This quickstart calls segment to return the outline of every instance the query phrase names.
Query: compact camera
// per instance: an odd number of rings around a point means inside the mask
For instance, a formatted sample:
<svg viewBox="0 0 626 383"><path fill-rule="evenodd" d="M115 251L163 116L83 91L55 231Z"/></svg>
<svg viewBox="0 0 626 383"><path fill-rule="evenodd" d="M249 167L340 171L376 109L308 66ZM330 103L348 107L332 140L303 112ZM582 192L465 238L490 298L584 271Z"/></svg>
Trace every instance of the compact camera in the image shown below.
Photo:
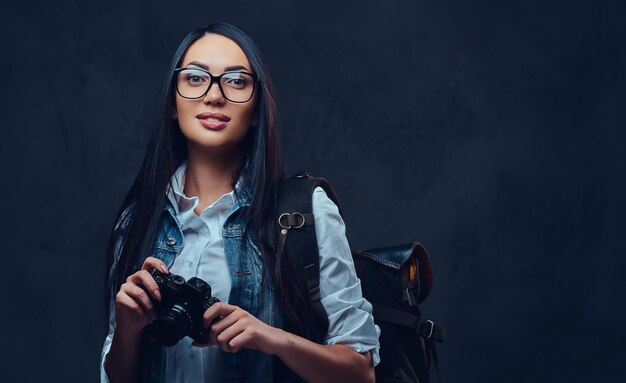
<svg viewBox="0 0 626 383"><path fill-rule="evenodd" d="M220 300L211 296L211 288L209 284L198 278L194 277L186 281L182 276L170 273L166 275L155 269L151 274L158 285L161 296L161 302L153 301L158 317L151 324L146 327L146 334L150 343L168 346L173 346L184 337L188 336L198 343L208 343L210 330L204 327L202 318L205 311Z"/></svg>

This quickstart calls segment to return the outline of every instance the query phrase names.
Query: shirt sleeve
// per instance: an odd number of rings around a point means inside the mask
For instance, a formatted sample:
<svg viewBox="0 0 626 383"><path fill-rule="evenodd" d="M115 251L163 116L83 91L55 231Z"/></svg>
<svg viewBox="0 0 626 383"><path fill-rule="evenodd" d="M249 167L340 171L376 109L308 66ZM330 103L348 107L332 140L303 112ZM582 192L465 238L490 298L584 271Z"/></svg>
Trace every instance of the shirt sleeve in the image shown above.
<svg viewBox="0 0 626 383"><path fill-rule="evenodd" d="M114 301L115 297L114 294L111 298L110 306L109 323L109 329L107 337L105 339L102 350L101 357L100 369L101 383L110 383L104 367L105 360L108 353L110 349L113 337L114 330L115 324L115 306Z"/></svg>
<svg viewBox="0 0 626 383"><path fill-rule="evenodd" d="M115 298L116 292L112 290L109 305L109 316L108 320L109 324L109 328L107 336L105 339L102 350L100 368L101 383L110 383L104 367L105 359L111 347L115 326ZM122 236L118 235L115 245L114 252L114 261L109 274L109 280L112 280L120 253L122 240ZM118 230L119 223L116 227Z"/></svg>
<svg viewBox="0 0 626 383"><path fill-rule="evenodd" d="M320 262L320 288L321 302L327 313L329 321L328 334L324 340L324 344L343 344L351 347L361 353L372 350L372 359L375 367L380 361L379 352L379 342L380 328L374 324L372 313L372 305L362 295L360 280L357 277L351 252L345 233L345 225L340 215L337 207L330 199L322 188L318 187L314 190L312 203Z"/></svg>

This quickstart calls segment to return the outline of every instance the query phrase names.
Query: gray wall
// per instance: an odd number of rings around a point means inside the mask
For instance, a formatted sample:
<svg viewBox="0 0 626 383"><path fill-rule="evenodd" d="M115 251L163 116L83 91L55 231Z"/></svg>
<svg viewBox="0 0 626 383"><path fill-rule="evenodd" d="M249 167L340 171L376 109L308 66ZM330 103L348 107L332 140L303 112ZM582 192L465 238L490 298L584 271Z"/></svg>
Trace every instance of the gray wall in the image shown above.
<svg viewBox="0 0 626 383"><path fill-rule="evenodd" d="M447 342L439 348L447 382L492 382L615 381L624 374L626 247L622 238L625 230L624 131L625 8L623 2L523 1L435 1L338 2L148 1L24 1L3 7L0 25L3 45L0 101L2 128L0 151L3 267L0 371L3 381L95 382L104 327L103 284L106 239L117 209L140 164L168 61L182 37L192 28L219 19L232 22L251 34L263 51L277 87L282 120L283 151L289 173L302 170L328 178L343 199L350 242L356 248L420 240L430 252L435 270L435 287L423 310L447 328Z"/></svg>

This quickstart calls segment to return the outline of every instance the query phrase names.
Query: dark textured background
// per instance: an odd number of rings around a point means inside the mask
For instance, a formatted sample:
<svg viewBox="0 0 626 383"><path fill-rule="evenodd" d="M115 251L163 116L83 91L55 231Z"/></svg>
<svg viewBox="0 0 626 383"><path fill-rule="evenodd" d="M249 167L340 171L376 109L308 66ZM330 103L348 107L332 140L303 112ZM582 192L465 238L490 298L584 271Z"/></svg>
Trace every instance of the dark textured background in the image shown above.
<svg viewBox="0 0 626 383"><path fill-rule="evenodd" d="M2 125L0 148L2 261L0 381L88 382L97 380L104 319L102 293L105 243L117 209L140 164L160 89L170 57L186 32L211 20L228 20L245 30L261 45L277 88L282 120L283 150L289 173L303 169L329 179L343 200L351 245L356 248L420 240L430 252L435 270L435 288L423 309L447 329L447 342L439 348L447 382L613 382L625 375L626 315L623 305L626 290L625 201L625 8L622 2L444 0L440 1L318 2L171 1L24 1L2 6L0 27L2 40L0 108Z"/></svg>

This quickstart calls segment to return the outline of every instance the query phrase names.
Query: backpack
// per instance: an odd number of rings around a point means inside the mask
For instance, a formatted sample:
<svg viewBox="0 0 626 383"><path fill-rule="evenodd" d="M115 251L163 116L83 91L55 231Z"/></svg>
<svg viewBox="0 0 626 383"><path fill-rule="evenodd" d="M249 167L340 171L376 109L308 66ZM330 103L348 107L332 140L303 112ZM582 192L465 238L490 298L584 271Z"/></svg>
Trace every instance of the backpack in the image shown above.
<svg viewBox="0 0 626 383"><path fill-rule="evenodd" d="M372 304L374 321L381 328L380 343L380 362L375 369L376 381L380 383L428 383L431 363L435 365L440 382L441 377L435 343L444 341L444 328L423 317L418 305L424 301L432 288L433 278L430 260L423 246L417 243L379 248L352 251L356 271L361 283L363 296ZM309 310L317 340L323 339L328 329L328 317L320 301L319 284L319 260L312 207L312 193L316 187L322 187L330 199L341 209L338 199L326 179L310 177L306 172L281 180L278 202L278 222L280 231L277 244L277 254L285 254L303 297L308 297Z"/></svg>

